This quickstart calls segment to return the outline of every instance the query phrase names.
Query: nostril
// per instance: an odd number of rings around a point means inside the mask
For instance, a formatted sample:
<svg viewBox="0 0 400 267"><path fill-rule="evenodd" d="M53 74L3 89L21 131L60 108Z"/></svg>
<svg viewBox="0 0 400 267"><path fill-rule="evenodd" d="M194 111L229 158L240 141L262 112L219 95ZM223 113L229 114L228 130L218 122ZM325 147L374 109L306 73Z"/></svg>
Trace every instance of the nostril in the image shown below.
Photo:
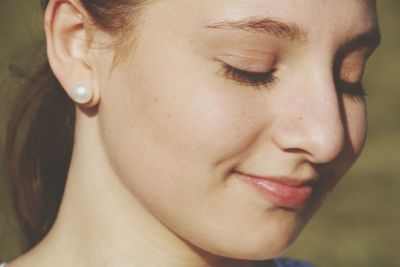
<svg viewBox="0 0 400 267"><path fill-rule="evenodd" d="M310 153L303 149L297 148L287 148L285 149L286 148L282 149L284 151L288 153L298 154L302 153L304 154L308 154L312 155Z"/></svg>

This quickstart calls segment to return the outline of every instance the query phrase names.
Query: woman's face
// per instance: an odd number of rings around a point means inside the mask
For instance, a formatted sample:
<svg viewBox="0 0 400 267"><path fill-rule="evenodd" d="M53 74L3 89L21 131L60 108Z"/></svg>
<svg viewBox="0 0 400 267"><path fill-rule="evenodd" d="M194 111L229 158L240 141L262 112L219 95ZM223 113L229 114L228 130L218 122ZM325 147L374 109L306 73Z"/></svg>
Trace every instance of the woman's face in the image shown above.
<svg viewBox="0 0 400 267"><path fill-rule="evenodd" d="M195 246L218 255L248 259L260 259L272 257L282 253L295 238L321 202L355 160L361 151L365 140L366 120L365 102L360 84L367 58L377 44L377 25L374 3L368 0L280 0L250 0L246 1L216 0L187 1L181 0L156 1L143 10L143 23L138 26L135 52L111 72L102 62L106 57L99 58L99 81L102 99L99 107L100 133L113 170L138 201L165 226L177 235Z"/></svg>

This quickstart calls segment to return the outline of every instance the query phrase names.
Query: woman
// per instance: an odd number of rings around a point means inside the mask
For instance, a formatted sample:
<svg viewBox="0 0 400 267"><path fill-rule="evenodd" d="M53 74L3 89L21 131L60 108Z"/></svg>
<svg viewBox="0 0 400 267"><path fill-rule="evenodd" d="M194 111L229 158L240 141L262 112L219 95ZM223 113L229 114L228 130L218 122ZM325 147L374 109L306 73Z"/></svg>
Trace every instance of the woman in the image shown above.
<svg viewBox="0 0 400 267"><path fill-rule="evenodd" d="M214 267L285 266L310 266L305 263L275 259L288 248L327 195L360 154L366 135L365 99L361 82L366 61L380 41L374 1L370 0L293 0L289 1L253 0L240 1L214 0L191 1L185 0L141 0L98 1L90 0L52 0L46 3L45 27L49 68L44 68L21 96L10 123L7 142L8 174L13 182L18 216L31 249L6 267L44 266L210 266ZM15 136L28 106L36 108L21 154L16 153Z"/></svg>

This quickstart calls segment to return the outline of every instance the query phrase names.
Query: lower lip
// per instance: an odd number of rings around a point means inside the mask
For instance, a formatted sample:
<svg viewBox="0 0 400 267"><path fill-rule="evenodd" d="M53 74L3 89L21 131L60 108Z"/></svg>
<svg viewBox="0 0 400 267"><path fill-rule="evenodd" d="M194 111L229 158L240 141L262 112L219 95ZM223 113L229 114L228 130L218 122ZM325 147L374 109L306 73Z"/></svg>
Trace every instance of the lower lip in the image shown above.
<svg viewBox="0 0 400 267"><path fill-rule="evenodd" d="M307 203L311 196L312 192L312 186L290 186L270 180L257 178L252 176L243 175L243 174L236 173L239 177L252 186L259 192L269 201L274 205L286 208L295 209L299 209L304 207Z"/></svg>

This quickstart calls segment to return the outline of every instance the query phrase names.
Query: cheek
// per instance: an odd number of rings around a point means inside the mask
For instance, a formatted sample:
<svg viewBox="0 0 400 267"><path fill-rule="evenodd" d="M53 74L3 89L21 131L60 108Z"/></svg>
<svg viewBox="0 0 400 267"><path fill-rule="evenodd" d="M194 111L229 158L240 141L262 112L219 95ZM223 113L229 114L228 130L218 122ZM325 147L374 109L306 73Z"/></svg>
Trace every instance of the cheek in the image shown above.
<svg viewBox="0 0 400 267"><path fill-rule="evenodd" d="M155 176L158 180L161 173L168 173L170 178L190 186L193 181L187 181L187 176L203 176L201 181L205 187L212 176L210 172L220 163L236 157L252 143L266 122L264 115L254 110L261 110L263 104L258 97L231 87L229 83L224 81L211 70L204 70L207 66L193 66L203 70L200 74L180 67L189 65L177 63L172 65L167 62L152 62L145 58L136 58L134 63L138 66L127 66L115 71L108 84L115 87L111 90L106 90L102 97L101 122L105 143L113 159L113 165L120 169L124 169L124 178L131 179L129 174L134 170L140 170L141 175ZM154 73L155 65L157 70L156 76L148 75Z"/></svg>
<svg viewBox="0 0 400 267"><path fill-rule="evenodd" d="M364 146L366 140L367 128L367 123L366 104L365 100L344 99L344 112L347 123L349 144L350 148L355 159L354 160L358 157L362 150Z"/></svg>
<svg viewBox="0 0 400 267"><path fill-rule="evenodd" d="M210 64L201 64L196 61L190 62L175 60L175 64L171 64L160 55L159 62L147 63L151 60L144 58L136 58L137 67L132 67L136 72L126 77L129 70L122 71L119 80L125 81L121 86L118 103L113 103L114 107L125 107L125 111L118 117L122 125L132 125L131 129L127 128L119 129L129 135L131 130L141 132L137 142L150 142L158 145L158 149L165 149L165 156L175 155L179 161L183 158L196 162L211 164L234 155L246 148L253 140L265 123L265 120L257 109L256 105L264 105L257 98L232 87L220 77L214 74L215 70L207 69ZM155 76L149 74L154 74L154 69L158 69ZM200 68L201 72L192 71ZM129 77L138 77L137 79Z"/></svg>
<svg viewBox="0 0 400 267"><path fill-rule="evenodd" d="M260 122L256 117L252 116L248 105L242 100L226 93L222 88L216 88L211 85L204 84L200 85L196 80L192 84L184 87L174 84L164 88L158 84L153 84L149 86L157 89L148 93L157 95L157 100L143 107L141 114L146 114L146 123L151 135L156 139L160 141L163 146L170 146L179 151L185 151L187 157L189 153L198 160L216 163L224 158L230 157L239 153L249 145L261 127ZM160 88L162 91L161 95L159 92Z"/></svg>

